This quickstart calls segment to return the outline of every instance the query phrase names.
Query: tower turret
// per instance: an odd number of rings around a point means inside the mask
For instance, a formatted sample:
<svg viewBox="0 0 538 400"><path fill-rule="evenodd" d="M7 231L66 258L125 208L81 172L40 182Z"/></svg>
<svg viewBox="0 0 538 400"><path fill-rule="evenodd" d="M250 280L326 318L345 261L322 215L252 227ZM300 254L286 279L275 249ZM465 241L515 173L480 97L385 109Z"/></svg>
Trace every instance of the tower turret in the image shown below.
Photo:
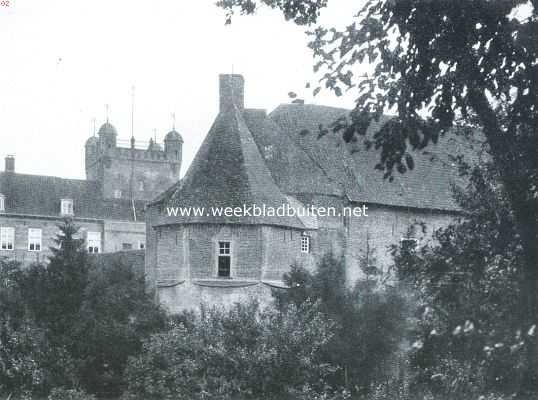
<svg viewBox="0 0 538 400"><path fill-rule="evenodd" d="M172 131L168 132L164 139L165 149L166 156L168 160L181 164L182 156L182 150L183 140L180 134L174 129Z"/></svg>
<svg viewBox="0 0 538 400"><path fill-rule="evenodd" d="M103 150L116 147L117 143L117 132L114 126L107 121L107 122L103 124L100 128L98 132L100 142Z"/></svg>

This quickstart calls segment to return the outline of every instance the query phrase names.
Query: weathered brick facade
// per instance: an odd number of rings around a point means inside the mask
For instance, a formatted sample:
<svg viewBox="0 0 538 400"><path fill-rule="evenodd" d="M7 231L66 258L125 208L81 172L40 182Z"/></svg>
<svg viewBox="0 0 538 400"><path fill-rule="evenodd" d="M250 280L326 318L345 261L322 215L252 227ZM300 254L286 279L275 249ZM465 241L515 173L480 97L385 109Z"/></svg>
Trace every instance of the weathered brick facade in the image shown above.
<svg viewBox="0 0 538 400"><path fill-rule="evenodd" d="M173 312L197 307L201 304L228 306L253 296L263 303L271 301L271 288L284 288L282 277L294 262L312 269L323 255L329 252L344 258L349 284L363 276L361 265L368 264L387 269L392 263L389 247L410 238L423 242L431 240L432 231L450 223L460 211L452 196L452 185L461 183L454 165L447 167L448 159L437 163L418 159L416 170L389 183L375 167L378 157L373 151L355 151L334 134L318 135L321 129L346 114L347 110L298 104L280 106L269 115L263 110L245 109L243 96L244 80L240 75L222 75L220 79L220 112L183 180L164 193L151 204L146 213L147 228L146 277L161 303ZM301 216L278 218L266 217L229 217L205 215L168 216L165 211L168 206L191 207L239 207L252 204L281 205L285 204L331 208L337 211L335 215L305 218ZM230 276L219 274L219 257L230 251ZM366 215L345 217L341 215L343 207L367 207Z"/></svg>

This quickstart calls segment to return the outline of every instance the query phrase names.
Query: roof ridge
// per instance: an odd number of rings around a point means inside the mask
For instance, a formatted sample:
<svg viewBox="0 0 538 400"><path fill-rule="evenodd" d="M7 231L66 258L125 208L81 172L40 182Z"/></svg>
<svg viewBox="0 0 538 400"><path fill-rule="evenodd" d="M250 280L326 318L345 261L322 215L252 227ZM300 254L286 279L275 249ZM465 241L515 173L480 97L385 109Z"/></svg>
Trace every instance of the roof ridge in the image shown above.
<svg viewBox="0 0 538 400"><path fill-rule="evenodd" d="M66 178L57 176L49 175L45 175L33 174L14 172L0 171L0 174L12 175L25 177L46 178L66 181L87 182L93 183L97 183L97 181L93 180L84 179L78 178Z"/></svg>

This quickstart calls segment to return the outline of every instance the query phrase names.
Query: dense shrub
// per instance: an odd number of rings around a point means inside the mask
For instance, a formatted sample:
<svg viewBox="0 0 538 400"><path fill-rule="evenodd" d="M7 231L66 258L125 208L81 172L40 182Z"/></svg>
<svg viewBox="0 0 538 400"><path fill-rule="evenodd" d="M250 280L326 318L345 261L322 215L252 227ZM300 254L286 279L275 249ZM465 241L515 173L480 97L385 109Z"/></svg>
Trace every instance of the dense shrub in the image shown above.
<svg viewBox="0 0 538 400"><path fill-rule="evenodd" d="M395 249L395 261L400 278L415 288L420 307L416 315L415 336L411 359L415 374L413 381L414 390L452 399L468 396L488 395L492 392L522 395L525 370L538 354L527 351L527 347L536 343L536 328L526 323L521 293L525 280L522 270L522 249L511 211L493 168L489 166L471 170L469 191L458 192L458 198L466 214L457 222L436 232L434 242L414 251L402 251Z"/></svg>
<svg viewBox="0 0 538 400"><path fill-rule="evenodd" d="M141 399L185 398L194 399L275 399L296 398L299 392L322 393L326 390L327 375L334 373L334 367L321 361L321 351L330 339L332 324L318 311L318 306L309 303L299 307L291 306L280 312L272 309L261 310L256 302L236 305L227 311L214 308L204 309L188 323L174 324L169 331L154 335L145 343L142 354L131 359L126 373L129 385L126 399Z"/></svg>
<svg viewBox="0 0 538 400"><path fill-rule="evenodd" d="M41 396L48 394L53 387L63 387L65 391L81 387L87 392L105 396L119 396L124 388L123 372L129 356L138 354L142 347L142 341L152 333L163 329L167 318L163 310L154 303L152 295L146 292L144 277L123 263L90 262L82 241L77 238L77 228L68 219L60 228L61 232L56 239L58 248L53 249L53 254L48 265L35 264L23 269L16 263L0 260L0 392L19 394L29 392Z"/></svg>
<svg viewBox="0 0 538 400"><path fill-rule="evenodd" d="M323 360L336 367L330 381L333 387L345 387L354 394L368 392L371 386L384 381L398 372L397 363L401 356L399 349L407 330L406 316L408 307L406 299L397 288L386 285L375 279L362 280L354 287L350 287L346 279L345 263L330 254L323 257L314 273L294 265L290 272L283 277L290 289L283 291L274 291L277 307L286 307L292 304L300 307L307 302L318 302L320 311L335 324L332 337L323 350Z"/></svg>

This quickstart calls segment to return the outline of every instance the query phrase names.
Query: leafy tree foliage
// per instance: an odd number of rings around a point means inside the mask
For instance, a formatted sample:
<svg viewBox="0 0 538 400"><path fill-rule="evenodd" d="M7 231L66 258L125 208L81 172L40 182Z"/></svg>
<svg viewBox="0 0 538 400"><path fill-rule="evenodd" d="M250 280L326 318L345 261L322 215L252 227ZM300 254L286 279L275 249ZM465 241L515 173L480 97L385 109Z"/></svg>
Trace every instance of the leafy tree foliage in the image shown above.
<svg viewBox="0 0 538 400"><path fill-rule="evenodd" d="M518 305L523 311L527 330L538 321L538 157L538 109L538 0L516 0L491 1L486 0L367 0L345 29L315 27L311 32L312 40L309 45L318 61L314 68L322 74L320 82L340 96L344 90L356 90L358 103L348 118L335 122L334 129L341 132L346 141L354 141L359 134L365 136L371 120L378 120L388 110L398 115L389 120L372 136L363 141L367 146L381 149L378 168L386 170L386 177L391 178L394 169L402 173L414 166L412 151L421 151L432 142L436 144L440 135L454 135L459 131L451 129L461 120L475 119L480 127L507 196L507 205L513 212L515 229L521 240L523 261L519 266L524 277ZM230 12L238 8L244 13L253 13L258 4L266 4L284 11L288 19L298 17L294 22L306 25L314 23L320 11L327 4L287 0L260 1L238 0L220 4ZM525 383L530 389L538 388L538 350L529 343ZM370 63L374 72L366 76L356 76L356 67L362 63ZM525 18L513 18L514 11L525 4L529 10ZM302 17L303 9L297 3L309 4L309 18Z"/></svg>
<svg viewBox="0 0 538 400"><path fill-rule="evenodd" d="M536 324L529 328L523 323L525 310L518 307L520 294L523 289L525 277L520 268L524 257L520 239L517 234L513 214L508 207L505 193L500 190L496 170L492 166L474 169L470 175L470 191L457 193L459 200L467 214L459 221L435 233L436 244L425 246L416 251L395 251L395 261L401 279L411 284L418 293L421 307L417 316L416 337L412 359L418 371L413 384L419 392L430 391L445 398L461 398L470 394L483 395L488 392L521 393L527 368L526 347L536 342Z"/></svg>
<svg viewBox="0 0 538 400"><path fill-rule="evenodd" d="M165 327L166 315L153 301L151 294L146 292L144 277L132 270L130 266L119 262L111 264L90 259L81 240L76 237L78 229L69 219L61 227L52 256L48 265L34 264L22 270L18 264L0 260L0 374L2 384L0 392L20 392L26 390L41 395L46 394L53 388L61 388L51 394L52 398L84 398L85 394L80 389L103 396L119 396L124 388L123 372L129 356L136 354L141 350L142 341L152 333Z"/></svg>
<svg viewBox="0 0 538 400"><path fill-rule="evenodd" d="M151 334L164 328L166 321L166 316L163 310L155 304L151 295L145 291L144 276L135 272L131 266L118 261L110 265L103 263L96 263L90 268L88 283L84 290L83 300L72 333L72 353L79 363L79 373L82 386L92 393L109 396L118 396L125 387L123 373L128 357L139 353L142 347L142 340Z"/></svg>
<svg viewBox="0 0 538 400"><path fill-rule="evenodd" d="M407 304L398 289L378 284L373 280L360 281L355 288L350 288L346 280L345 265L343 261L328 253L321 261L314 275L301 267L293 266L291 272L284 276L284 280L291 289L284 291L278 291L274 293L278 307L288 307L290 303L300 308L311 301L319 303L320 311L335 323L334 334L323 350L324 360L337 368L331 378L331 384L336 387L344 386L353 392L366 392L377 383L386 380L396 372L394 366L400 355L398 349L405 337Z"/></svg>
<svg viewBox="0 0 538 400"><path fill-rule="evenodd" d="M63 347L57 347L51 346L46 330L38 326L33 318L28 314L26 300L21 289L25 276L17 262L0 259L0 393L16 393L31 392L45 394L53 385L76 384L76 378L72 372L74 367L72 359Z"/></svg>
<svg viewBox="0 0 538 400"><path fill-rule="evenodd" d="M199 316L192 315L187 323L173 324L167 332L156 334L146 341L141 355L131 359L126 373L129 385L127 398L136 399L186 398L193 399L261 399L312 398L326 390L325 385L327 376L335 371L333 367L320 361L321 350L330 338L331 323L317 310L316 305L306 303L299 307L291 305L280 312L273 309L261 310L256 302L247 304L237 304L228 311L214 308L202 310Z"/></svg>
<svg viewBox="0 0 538 400"><path fill-rule="evenodd" d="M88 282L88 272L89 266L87 253L82 239L75 238L79 229L67 218L63 224L59 226L60 232L55 240L58 248L51 248L52 254L49 264L33 264L24 274L24 279L20 281L22 295L28 305L29 311L39 326L45 328L50 332L49 337L58 345L66 344L68 334L72 331L73 325L82 304L84 290Z"/></svg>

